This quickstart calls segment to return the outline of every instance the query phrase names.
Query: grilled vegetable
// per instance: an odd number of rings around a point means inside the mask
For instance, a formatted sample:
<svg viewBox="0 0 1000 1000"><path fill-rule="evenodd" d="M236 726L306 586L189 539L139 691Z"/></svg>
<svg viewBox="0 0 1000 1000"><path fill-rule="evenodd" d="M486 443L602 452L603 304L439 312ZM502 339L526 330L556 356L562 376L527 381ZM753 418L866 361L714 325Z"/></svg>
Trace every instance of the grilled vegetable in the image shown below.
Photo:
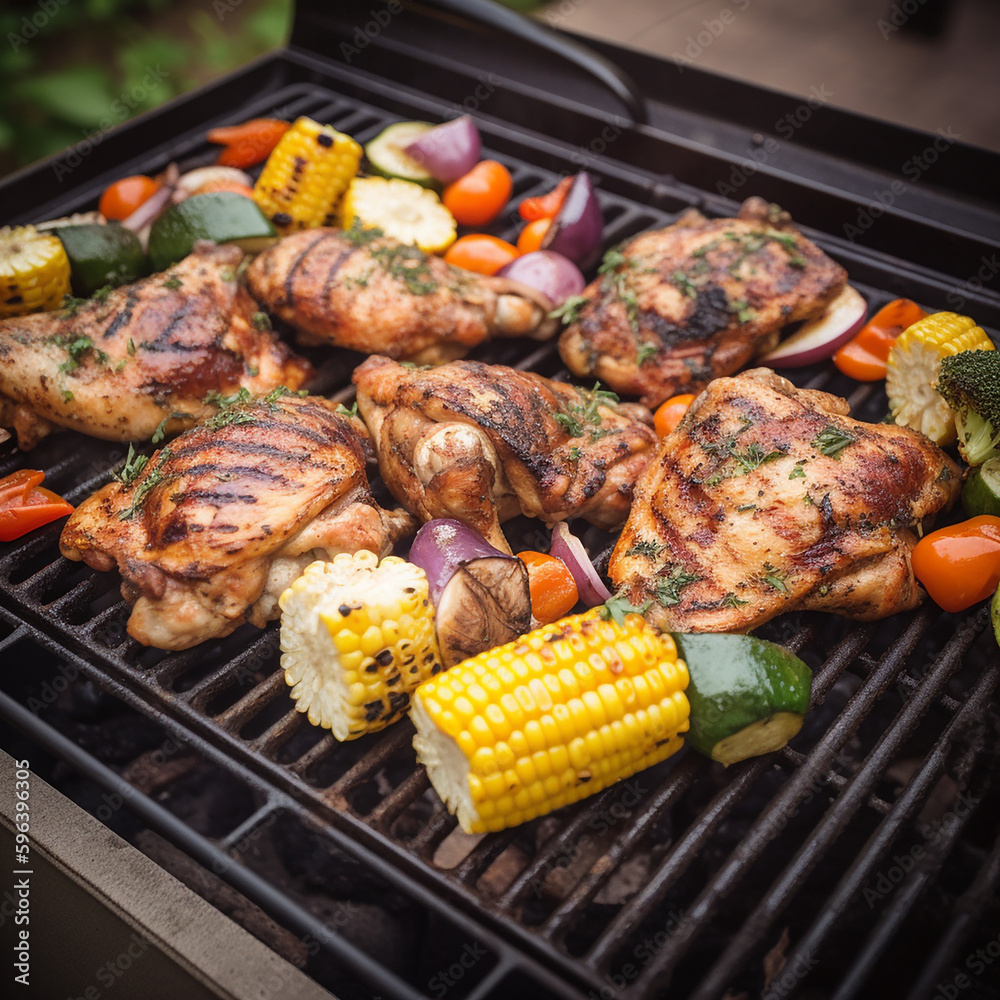
<svg viewBox="0 0 1000 1000"><path fill-rule="evenodd" d="M215 161L220 165L245 169L262 162L268 157L289 128L289 123L277 119L259 118L234 126L218 127L207 132L207 141L224 146Z"/></svg>
<svg viewBox="0 0 1000 1000"><path fill-rule="evenodd" d="M568 299L582 292L586 286L586 282L578 267L570 260L552 251L542 250L521 255L497 272L500 276L512 279L537 290L555 307L562 305Z"/></svg>
<svg viewBox="0 0 1000 1000"><path fill-rule="evenodd" d="M442 197L444 204L460 224L472 226L484 226L499 215L509 199L513 188L512 178L506 167L494 160L483 160L476 164L469 172L446 187Z"/></svg>
<svg viewBox="0 0 1000 1000"><path fill-rule="evenodd" d="M455 220L434 192L405 180L373 177L353 179L344 197L341 210L341 225L348 230L356 221L364 228L379 228L385 234L407 244L415 244L425 252L442 252L454 242L456 234Z"/></svg>
<svg viewBox="0 0 1000 1000"><path fill-rule="evenodd" d="M967 516L991 515L1000 517L1000 457L989 460L972 470L967 477L962 492L962 505Z"/></svg>
<svg viewBox="0 0 1000 1000"><path fill-rule="evenodd" d="M521 231L517 240L517 249L522 254L532 253L541 249L547 234L553 223L551 218L541 218L528 223Z"/></svg>
<svg viewBox="0 0 1000 1000"><path fill-rule="evenodd" d="M959 450L968 465L977 466L989 460L1000 458L1000 355L991 345L990 349L969 350L945 358L941 361L936 387L937 391L954 412Z"/></svg>
<svg viewBox="0 0 1000 1000"><path fill-rule="evenodd" d="M450 184L470 172L476 165L481 153L481 138L474 122L470 116L464 115L452 121L433 127L414 137L405 147L405 152L431 174L439 183Z"/></svg>
<svg viewBox="0 0 1000 1000"><path fill-rule="evenodd" d="M863 324L867 313L867 303L860 293L846 285L818 318L807 321L773 350L763 355L758 359L761 364L777 369L807 366L828 358L853 338Z"/></svg>
<svg viewBox="0 0 1000 1000"><path fill-rule="evenodd" d="M434 190L440 190L441 185L421 163L404 151L407 145L434 128L429 122L411 121L392 124L363 147L372 173L385 178L397 178L409 181Z"/></svg>
<svg viewBox="0 0 1000 1000"><path fill-rule="evenodd" d="M589 174L581 172L574 176L551 226L547 228L540 247L563 255L585 270L593 266L600 256L600 247L603 229L603 218L601 208Z"/></svg>
<svg viewBox="0 0 1000 1000"><path fill-rule="evenodd" d="M434 629L426 575L417 567L391 555L380 562L373 552L360 551L352 555L340 554L331 562L313 562L280 598L282 666L298 711L307 713L310 723L331 729L337 740L346 741L382 729L401 718L409 708L410 696L420 682L442 669Z"/></svg>
<svg viewBox="0 0 1000 1000"><path fill-rule="evenodd" d="M993 350L991 339L970 318L947 312L931 314L914 324L898 337L888 356L886 387L891 412L897 424L910 427L923 433L938 445L944 445L954 441L956 435L954 415L948 405L935 388L942 359L966 351Z"/></svg>
<svg viewBox="0 0 1000 1000"><path fill-rule="evenodd" d="M520 255L518 249L502 239L486 234L471 234L460 238L445 252L444 259L454 266L485 275L493 275Z"/></svg>
<svg viewBox="0 0 1000 1000"><path fill-rule="evenodd" d="M516 825L583 798L668 757L681 747L688 725L687 670L670 637L656 632L637 614L625 614L622 623L603 619L597 609L542 627L498 649L487 651L422 684L413 697L414 746L433 786L467 833L495 831Z"/></svg>
<svg viewBox="0 0 1000 1000"><path fill-rule="evenodd" d="M300 117L282 137L267 160L254 188L254 198L264 213L283 234L332 223L336 216L336 207L357 172L362 153L362 147L350 137L326 125L322 125L306 117Z"/></svg>
<svg viewBox="0 0 1000 1000"><path fill-rule="evenodd" d="M216 165L198 168L186 172L178 178L171 199L176 203L196 194L233 190L245 196L253 197L253 180L242 170L232 166Z"/></svg>
<svg viewBox="0 0 1000 1000"><path fill-rule="evenodd" d="M58 228L54 231L62 243L70 262L72 291L75 296L86 298L94 294L97 290L107 286L115 287L133 282L147 273L148 263L137 234L114 221L104 225L71 225Z"/></svg>
<svg viewBox="0 0 1000 1000"><path fill-rule="evenodd" d="M572 574L577 585L579 598L586 606L591 607L604 603L610 598L611 594L595 568L582 542L572 532L566 522L560 521L552 526L550 554L563 561Z"/></svg>
<svg viewBox="0 0 1000 1000"><path fill-rule="evenodd" d="M0 479L0 541L5 542L15 540L30 531L72 513L74 508L54 492L40 487L45 472L25 469Z"/></svg>
<svg viewBox="0 0 1000 1000"><path fill-rule="evenodd" d="M665 437L677 427L696 397L693 393L675 395L667 400L657 408L654 417L654 425L659 437Z"/></svg>
<svg viewBox="0 0 1000 1000"><path fill-rule="evenodd" d="M780 749L799 731L810 702L812 676L808 666L781 646L751 636L707 633L674 635L679 654L687 665L690 681L687 693L691 708L690 731L686 739L696 750L726 766L747 758Z"/></svg>
<svg viewBox="0 0 1000 1000"><path fill-rule="evenodd" d="M435 612L436 630L443 663L447 666L514 639L529 629L531 621L531 601L527 568L522 561L495 548L473 529L454 519L443 518L430 520L417 532L409 553L409 561L426 571Z"/></svg>
<svg viewBox="0 0 1000 1000"><path fill-rule="evenodd" d="M878 381L886 378L888 355L898 336L910 326L927 316L926 312L909 299L898 299L889 303L877 312L848 343L838 349L833 356L834 365L845 374L858 381Z"/></svg>
<svg viewBox="0 0 1000 1000"><path fill-rule="evenodd" d="M0 228L0 318L53 309L59 306L70 291L70 263L63 245L55 235L38 233L32 226Z"/></svg>
<svg viewBox="0 0 1000 1000"><path fill-rule="evenodd" d="M120 221L125 220L160 189L160 182L145 175L133 175L119 180L110 185L102 194L99 203L99 210L105 218Z"/></svg>
<svg viewBox="0 0 1000 1000"><path fill-rule="evenodd" d="M518 553L518 558L527 565L531 600L532 616L538 624L549 624L567 615L575 606L579 599L578 587L573 576L565 562L555 556L535 551L527 550Z"/></svg>
<svg viewBox="0 0 1000 1000"><path fill-rule="evenodd" d="M565 200L570 187L574 181L574 177L570 176L561 179L553 190L543 195L523 199L519 205L518 212L522 219L529 223L543 219L552 219L558 214Z"/></svg>
<svg viewBox="0 0 1000 1000"><path fill-rule="evenodd" d="M991 616L995 638L999 647L1000 645L1000 585L991 600Z"/></svg>
<svg viewBox="0 0 1000 1000"><path fill-rule="evenodd" d="M162 271L190 254L198 240L210 240L216 243L234 243L246 252L256 253L273 244L277 237L274 229L253 201L241 195L230 192L216 192L190 196L164 213L152 226L149 239L149 256L154 271Z"/></svg>
<svg viewBox="0 0 1000 1000"><path fill-rule="evenodd" d="M959 524L943 528L924 536L912 550L912 563L914 574L937 604L946 611L956 613L988 598L1000 583L1000 518L986 515L975 517Z"/></svg>

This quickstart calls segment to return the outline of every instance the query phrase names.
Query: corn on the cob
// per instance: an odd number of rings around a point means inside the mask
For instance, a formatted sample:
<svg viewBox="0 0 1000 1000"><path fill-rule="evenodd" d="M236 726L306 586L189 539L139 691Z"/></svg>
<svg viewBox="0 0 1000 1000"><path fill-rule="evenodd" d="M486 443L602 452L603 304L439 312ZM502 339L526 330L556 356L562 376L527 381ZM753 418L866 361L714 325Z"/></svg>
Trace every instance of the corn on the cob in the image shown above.
<svg viewBox="0 0 1000 1000"><path fill-rule="evenodd" d="M381 563L373 552L337 555L331 563L313 562L280 598L282 666L298 711L306 712L311 723L331 729L337 740L345 741L385 728L408 712L411 694L419 683L443 669L437 645L426 575L421 568L389 555Z"/></svg>
<svg viewBox="0 0 1000 1000"><path fill-rule="evenodd" d="M637 614L626 615L621 623L600 618L600 608L537 629L514 642L469 659L421 685L413 698L414 746L435 788L466 832L495 831L518 824L585 797L668 757L683 745L680 734L688 729L687 670L670 635L660 635Z"/></svg>
<svg viewBox="0 0 1000 1000"><path fill-rule="evenodd" d="M33 226L0 228L0 318L57 308L70 291L70 264L63 245L55 235L39 233Z"/></svg>
<svg viewBox="0 0 1000 1000"><path fill-rule="evenodd" d="M326 125L322 125L306 117L299 117L282 137L268 158L254 188L254 200L279 231L285 234L295 231L334 223L336 206L357 172L362 153L362 147L350 137Z"/></svg>
<svg viewBox="0 0 1000 1000"><path fill-rule="evenodd" d="M943 446L953 441L956 437L954 414L935 388L941 358L970 350L993 350L994 346L988 336L971 318L948 312L939 312L928 316L913 324L898 337L889 354L886 387L891 413L897 424L920 431L937 444Z"/></svg>
<svg viewBox="0 0 1000 1000"><path fill-rule="evenodd" d="M456 239L456 222L450 211L443 205L435 192L410 181L396 178L367 177L353 179L345 195L341 209L341 224L346 230L358 221L362 228L379 228L387 235L407 244L414 244L424 252L433 253L445 251Z"/></svg>

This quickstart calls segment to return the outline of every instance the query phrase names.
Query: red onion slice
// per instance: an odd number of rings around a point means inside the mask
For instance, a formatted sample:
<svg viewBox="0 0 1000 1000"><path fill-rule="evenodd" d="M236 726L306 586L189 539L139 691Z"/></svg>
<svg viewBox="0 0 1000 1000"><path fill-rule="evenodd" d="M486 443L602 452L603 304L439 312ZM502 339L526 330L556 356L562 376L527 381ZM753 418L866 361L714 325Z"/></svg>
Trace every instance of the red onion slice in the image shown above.
<svg viewBox="0 0 1000 1000"><path fill-rule="evenodd" d="M599 576L582 543L570 530L566 522L558 522L553 526L550 554L562 560L566 565L577 584L580 600L589 607L594 607L608 600L612 595Z"/></svg>
<svg viewBox="0 0 1000 1000"><path fill-rule="evenodd" d="M532 251L516 259L499 270L498 275L512 279L530 287L541 293L555 307L560 305L571 296L580 294L586 286L585 279L577 266L567 258L558 253L548 250Z"/></svg>
<svg viewBox="0 0 1000 1000"><path fill-rule="evenodd" d="M590 177L586 172L580 172L574 178L560 209L543 239L542 248L562 254L583 269L587 269L595 264L599 256L603 229L603 218L599 202Z"/></svg>
<svg viewBox="0 0 1000 1000"><path fill-rule="evenodd" d="M451 183L468 173L479 160L481 153L481 139L477 128L471 116L466 115L428 130L403 148L404 152L418 163L437 180L445 184Z"/></svg>

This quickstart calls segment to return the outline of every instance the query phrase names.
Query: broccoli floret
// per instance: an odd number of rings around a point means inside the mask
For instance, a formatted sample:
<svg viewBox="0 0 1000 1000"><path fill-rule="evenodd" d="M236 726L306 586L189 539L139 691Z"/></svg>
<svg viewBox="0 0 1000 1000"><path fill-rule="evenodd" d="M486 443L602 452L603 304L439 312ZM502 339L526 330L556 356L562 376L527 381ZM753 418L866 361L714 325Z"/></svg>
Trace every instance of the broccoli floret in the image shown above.
<svg viewBox="0 0 1000 1000"><path fill-rule="evenodd" d="M1000 457L1000 351L971 350L943 358L941 362L936 389L955 412L959 451L970 466L977 466L990 459Z"/></svg>

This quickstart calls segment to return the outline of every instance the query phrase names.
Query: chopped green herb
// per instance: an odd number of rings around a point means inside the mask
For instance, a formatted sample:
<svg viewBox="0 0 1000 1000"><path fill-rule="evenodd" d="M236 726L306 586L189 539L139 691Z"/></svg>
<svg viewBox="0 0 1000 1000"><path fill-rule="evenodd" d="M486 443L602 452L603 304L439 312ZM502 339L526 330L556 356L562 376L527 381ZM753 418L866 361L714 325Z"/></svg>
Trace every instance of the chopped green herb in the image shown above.
<svg viewBox="0 0 1000 1000"><path fill-rule="evenodd" d="M796 466L790 473L788 478L791 480L799 478L805 478L805 472L804 468L800 466Z"/></svg>
<svg viewBox="0 0 1000 1000"><path fill-rule="evenodd" d="M665 548L662 544L649 540L642 540L634 543L625 553L625 556L636 555L648 558L655 558Z"/></svg>
<svg viewBox="0 0 1000 1000"><path fill-rule="evenodd" d="M73 400L74 396L73 392L65 389L63 389L61 394L64 402L68 402Z"/></svg>
<svg viewBox="0 0 1000 1000"><path fill-rule="evenodd" d="M268 331L272 329L272 324L269 316L265 312L259 311L252 314L250 320L253 327L259 331Z"/></svg>
<svg viewBox="0 0 1000 1000"><path fill-rule="evenodd" d="M428 371L436 366L430 364L418 365L412 361L400 361L399 363L401 367L417 371Z"/></svg>
<svg viewBox="0 0 1000 1000"><path fill-rule="evenodd" d="M598 269L598 273L603 275L608 274L616 270L620 267L630 263L629 259L617 246L611 248L604 254L601 264Z"/></svg>
<svg viewBox="0 0 1000 1000"><path fill-rule="evenodd" d="M220 269L220 278L225 282L233 282L236 280L237 276L236 272L231 268L226 268Z"/></svg>
<svg viewBox="0 0 1000 1000"><path fill-rule="evenodd" d="M127 351L129 355L134 355L136 352L136 346L133 339L130 337L127 342Z"/></svg>
<svg viewBox="0 0 1000 1000"><path fill-rule="evenodd" d="M558 319L567 325L578 322L582 308L588 302L588 298L583 295L575 295L569 297L558 307L548 313L548 317Z"/></svg>
<svg viewBox="0 0 1000 1000"><path fill-rule="evenodd" d="M757 505L753 503L742 505L736 508L736 512L742 512L757 511L758 509Z"/></svg>
<svg viewBox="0 0 1000 1000"><path fill-rule="evenodd" d="M105 304L112 291L114 290L112 285L105 285L95 291L92 296L93 300L101 304Z"/></svg>
<svg viewBox="0 0 1000 1000"><path fill-rule="evenodd" d="M155 464L150 468L148 461L144 463L140 470L141 480L135 487L130 506L119 515L120 520L129 520L141 510L149 494L163 478L162 468L171 455L170 447L164 447L157 455Z"/></svg>
<svg viewBox="0 0 1000 1000"><path fill-rule="evenodd" d="M733 592L728 592L722 600L721 602L721 606L734 609L746 605L750 602L739 597Z"/></svg>
<svg viewBox="0 0 1000 1000"><path fill-rule="evenodd" d="M672 275L670 281L686 296L692 298L697 298L697 288L690 280L689 276L680 270L676 270Z"/></svg>
<svg viewBox="0 0 1000 1000"><path fill-rule="evenodd" d="M784 582L788 575L788 571L779 571L767 561L763 566L763 571L762 580L771 587L787 595L789 592Z"/></svg>
<svg viewBox="0 0 1000 1000"><path fill-rule="evenodd" d="M74 318L78 313L80 308L87 303L88 300L84 298L78 298L68 294L64 296L61 306L61 316L64 318Z"/></svg>
<svg viewBox="0 0 1000 1000"><path fill-rule="evenodd" d="M106 365L109 359L105 352L94 348L93 342L89 336L83 336L72 338L62 335L51 338L53 343L65 349L69 356L67 361L63 362L59 367L59 371L65 373L71 373L81 366L82 361L88 353L92 352L95 359L99 364Z"/></svg>
<svg viewBox="0 0 1000 1000"><path fill-rule="evenodd" d="M554 418L566 431L570 437L580 437L589 430L590 441L595 441L611 432L601 427L603 419L600 410L601 405L614 407L619 401L617 395L610 391L601 389L599 380L592 390L577 388L578 400L566 403L563 411L554 414Z"/></svg>
<svg viewBox="0 0 1000 1000"><path fill-rule="evenodd" d="M580 447L575 446L570 449L569 454L569 460L575 462L579 461L582 453Z"/></svg>
<svg viewBox="0 0 1000 1000"><path fill-rule="evenodd" d="M835 426L829 425L810 442L812 446L818 449L825 455L838 459L841 451L856 440L854 436Z"/></svg>
<svg viewBox="0 0 1000 1000"><path fill-rule="evenodd" d="M171 416L166 416L161 421L151 436L151 443L156 444L160 443L165 438L165 428L167 423L171 420Z"/></svg>
<svg viewBox="0 0 1000 1000"><path fill-rule="evenodd" d="M179 290L182 286L182 280L174 274L162 282L163 287L172 290Z"/></svg>
<svg viewBox="0 0 1000 1000"><path fill-rule="evenodd" d="M355 217L350 228L343 231L340 235L353 246L357 248L363 247L373 241L384 237L385 233L380 227L364 227L359 219Z"/></svg>
<svg viewBox="0 0 1000 1000"><path fill-rule="evenodd" d="M352 418L358 416L358 404L356 400L350 408L339 402L335 411L337 414L346 418Z"/></svg>
<svg viewBox="0 0 1000 1000"><path fill-rule="evenodd" d="M130 442L128 452L122 468L118 471L113 473L114 478L124 486L128 486L139 476L149 459L147 455L135 452L134 446Z"/></svg>
<svg viewBox="0 0 1000 1000"><path fill-rule="evenodd" d="M625 595L617 595L608 599L601 608L599 614L605 620L611 620L620 625L624 624L625 615L632 613L644 614L652 602L647 601L640 605L633 605Z"/></svg>
<svg viewBox="0 0 1000 1000"><path fill-rule="evenodd" d="M679 567L674 566L668 575L657 580L655 587L656 600L664 607L680 604L682 590L702 578L698 575L689 573Z"/></svg>
<svg viewBox="0 0 1000 1000"><path fill-rule="evenodd" d="M369 250L371 257L375 260L393 277L404 284L411 293L417 295L431 294L439 288L439 282L432 277L428 264L427 257L420 249L412 245L388 245Z"/></svg>
<svg viewBox="0 0 1000 1000"><path fill-rule="evenodd" d="M643 365L646 361L658 354L659 350L659 346L653 343L646 342L640 345L637 355L636 363L639 366Z"/></svg>

